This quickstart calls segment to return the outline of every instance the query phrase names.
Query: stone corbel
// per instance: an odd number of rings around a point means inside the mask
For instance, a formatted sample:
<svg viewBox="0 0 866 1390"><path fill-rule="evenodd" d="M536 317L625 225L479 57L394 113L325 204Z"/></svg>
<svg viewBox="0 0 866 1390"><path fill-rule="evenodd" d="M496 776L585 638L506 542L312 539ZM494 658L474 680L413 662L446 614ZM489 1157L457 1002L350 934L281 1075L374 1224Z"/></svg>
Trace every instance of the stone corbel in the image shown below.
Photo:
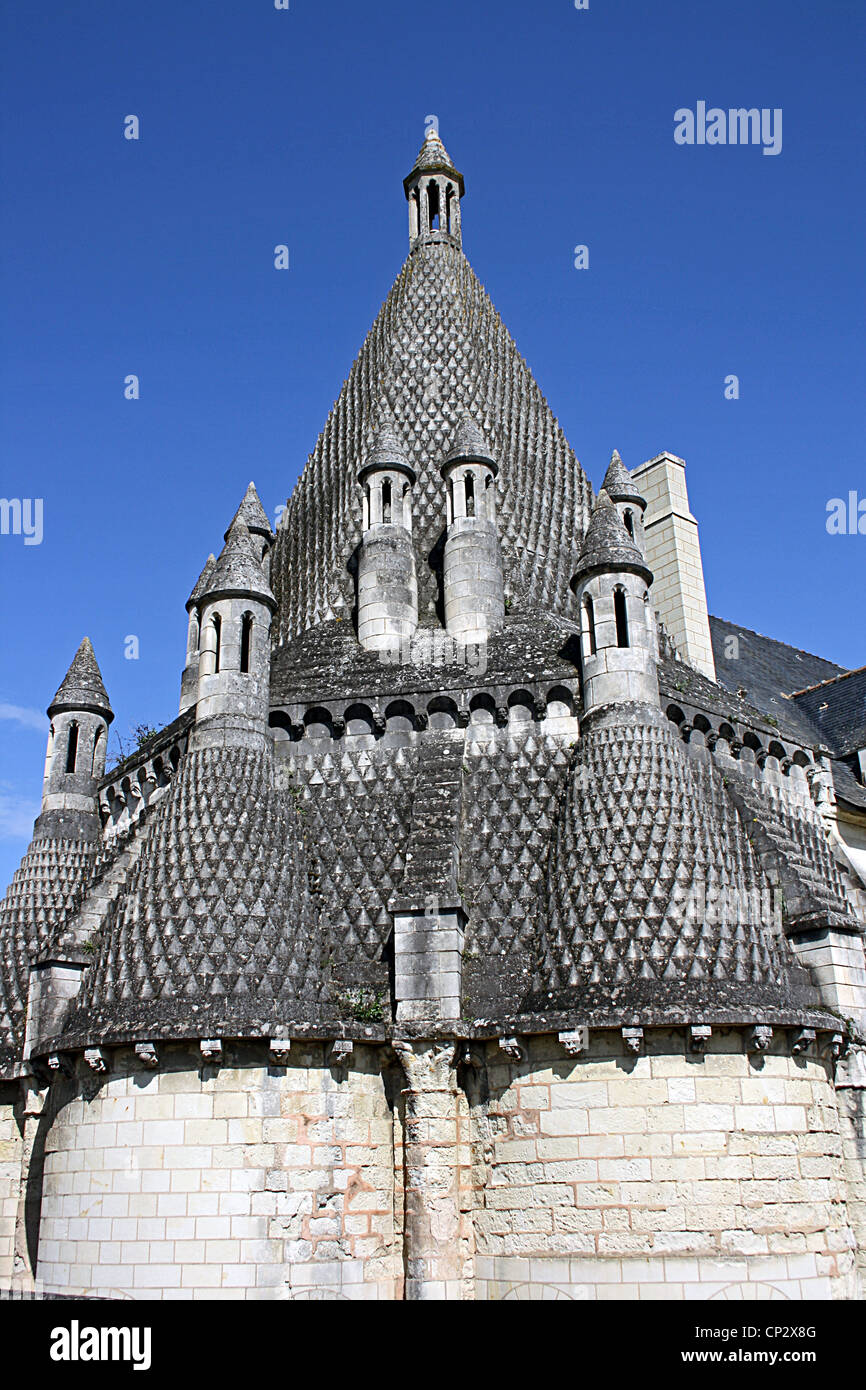
<svg viewBox="0 0 866 1390"><path fill-rule="evenodd" d="M762 1054L769 1048L773 1037L773 1028L766 1025L754 1025L747 1034L746 1043L747 1051L752 1054Z"/></svg>
<svg viewBox="0 0 866 1390"><path fill-rule="evenodd" d="M509 1037L500 1037L498 1041L499 1050L503 1053L511 1060L518 1063L525 1062L528 1057L528 1051L522 1040L515 1036Z"/></svg>
<svg viewBox="0 0 866 1390"><path fill-rule="evenodd" d="M223 1059L223 1044L221 1039L201 1039L199 1045L203 1064L220 1065Z"/></svg>
<svg viewBox="0 0 866 1390"><path fill-rule="evenodd" d="M55 1075L61 1074L67 1077L72 1077L74 1073L74 1066L71 1058L66 1053L50 1053L47 1059L47 1064L50 1072Z"/></svg>
<svg viewBox="0 0 866 1390"><path fill-rule="evenodd" d="M691 1025L689 1031L689 1035L690 1047L692 1051L700 1053L704 1052L712 1034L712 1028L708 1025Z"/></svg>
<svg viewBox="0 0 866 1390"><path fill-rule="evenodd" d="M632 1054L637 1055L642 1051L644 1039L644 1031L642 1027L632 1026L634 1027L623 1027L621 1031L623 1041L626 1047Z"/></svg>
<svg viewBox="0 0 866 1390"><path fill-rule="evenodd" d="M97 1047L84 1050L84 1059L87 1065L96 1073L106 1073L108 1070L108 1056L103 1049Z"/></svg>
<svg viewBox="0 0 866 1390"><path fill-rule="evenodd" d="M587 1049L589 1040L589 1032L588 1027L582 1026L575 1029L558 1033L558 1041L569 1056L576 1057Z"/></svg>
<svg viewBox="0 0 866 1390"><path fill-rule="evenodd" d="M153 1043L147 1042L136 1044L134 1050L136 1058L143 1064L145 1068L152 1070L158 1068L158 1057L156 1049Z"/></svg>
<svg viewBox="0 0 866 1390"><path fill-rule="evenodd" d="M457 1063L473 1071L481 1071L485 1064L485 1059L483 1049L470 1043L460 1044L457 1056Z"/></svg>
<svg viewBox="0 0 866 1390"><path fill-rule="evenodd" d="M348 1068L352 1059L354 1047L352 1040L344 1039L335 1039L328 1050L328 1061L330 1066L344 1070Z"/></svg>
<svg viewBox="0 0 866 1390"><path fill-rule="evenodd" d="M269 1053L271 1064L281 1067L286 1067L290 1059L291 1043L291 1039L282 1037L272 1037L269 1041Z"/></svg>
<svg viewBox="0 0 866 1390"><path fill-rule="evenodd" d="M795 1055L799 1055L807 1051L815 1042L816 1038L816 1034L814 1030L806 1028L802 1028L795 1032L792 1042L792 1051Z"/></svg>

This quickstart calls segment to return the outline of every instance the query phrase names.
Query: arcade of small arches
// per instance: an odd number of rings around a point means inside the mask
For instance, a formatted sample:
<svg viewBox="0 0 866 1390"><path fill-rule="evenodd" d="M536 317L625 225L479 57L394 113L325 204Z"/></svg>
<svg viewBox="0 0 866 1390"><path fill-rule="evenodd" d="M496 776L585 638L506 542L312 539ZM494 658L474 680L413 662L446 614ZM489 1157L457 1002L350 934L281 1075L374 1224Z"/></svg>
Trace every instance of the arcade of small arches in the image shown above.
<svg viewBox="0 0 866 1390"><path fill-rule="evenodd" d="M762 739L753 730L743 729L738 732L734 725L724 720L713 721L704 714L696 712L689 716L678 704L670 703L666 708L667 717L677 728L683 741L693 747L707 747L715 756L724 755L765 772L777 772L785 776L801 774L809 781L824 772L810 752L799 746L776 739Z"/></svg>
<svg viewBox="0 0 866 1390"><path fill-rule="evenodd" d="M363 736L375 738L388 734L403 734L428 730L443 730L481 726L507 726L548 720L575 719L577 697L566 685L555 685L543 693L521 688L506 692L481 691L471 696L454 698L440 693L425 703L403 698L382 702L324 702L293 711L276 710L271 713L270 726L277 741L298 741Z"/></svg>

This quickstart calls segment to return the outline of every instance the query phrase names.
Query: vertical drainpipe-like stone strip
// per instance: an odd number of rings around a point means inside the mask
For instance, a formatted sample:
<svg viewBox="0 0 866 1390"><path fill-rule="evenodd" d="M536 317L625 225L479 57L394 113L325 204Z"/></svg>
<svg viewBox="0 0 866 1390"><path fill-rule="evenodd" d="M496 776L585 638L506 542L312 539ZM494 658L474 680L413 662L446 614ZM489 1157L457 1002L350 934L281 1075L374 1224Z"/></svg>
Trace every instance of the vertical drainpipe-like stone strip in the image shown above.
<svg viewBox="0 0 866 1390"><path fill-rule="evenodd" d="M38 1226L42 1197L42 1157L37 1144L42 1115L48 1095L48 1088L40 1089L32 1076L22 1079L23 1121L20 1179L15 1223L12 1288L16 1294L32 1293L36 1287L37 1265Z"/></svg>
<svg viewBox="0 0 866 1390"><path fill-rule="evenodd" d="M458 882L464 736L432 732L424 736L419 755L416 786L404 876L391 907L394 919L395 1015L398 1023L443 1021L460 1017L465 916Z"/></svg>
<svg viewBox="0 0 866 1390"><path fill-rule="evenodd" d="M460 1300L462 1290L464 1250L459 1172L460 1095L454 1062L455 1043L395 1041L394 1047L406 1075L404 1153L404 1240L405 1296L408 1301Z"/></svg>
<svg viewBox="0 0 866 1390"><path fill-rule="evenodd" d="M860 1283L860 1297L866 1297L866 1047L854 1044L837 1064L835 1082L839 1109L849 1218L857 1241L856 1260Z"/></svg>

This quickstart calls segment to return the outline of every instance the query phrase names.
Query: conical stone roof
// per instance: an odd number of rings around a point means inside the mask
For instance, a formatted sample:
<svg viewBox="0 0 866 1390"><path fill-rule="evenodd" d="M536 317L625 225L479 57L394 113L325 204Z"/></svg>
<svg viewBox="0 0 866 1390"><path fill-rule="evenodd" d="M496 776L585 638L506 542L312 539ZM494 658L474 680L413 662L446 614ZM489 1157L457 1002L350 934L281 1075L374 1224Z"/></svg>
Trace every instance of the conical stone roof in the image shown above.
<svg viewBox="0 0 866 1390"><path fill-rule="evenodd" d="M224 547L198 599L220 596L256 596L273 607L274 598L270 587L264 575L258 555L248 530L243 521L236 519L232 524Z"/></svg>
<svg viewBox="0 0 866 1390"><path fill-rule="evenodd" d="M417 174L429 172L442 172L454 178L462 195L464 191L463 175L458 172L446 150L437 132L431 128L427 134L411 171L404 181L404 188L408 186Z"/></svg>
<svg viewBox="0 0 866 1390"><path fill-rule="evenodd" d="M215 556L211 553L207 559L185 605L189 611L206 591L211 575L216 564Z"/></svg>
<svg viewBox="0 0 866 1390"><path fill-rule="evenodd" d="M616 508L604 489L598 495L595 508L574 573L575 584L583 575L594 572L624 570L640 573L651 583L652 577L644 559L625 527Z"/></svg>
<svg viewBox="0 0 866 1390"><path fill-rule="evenodd" d="M615 448L603 482L602 488L614 502L634 501L645 507L646 503L639 489L632 479L630 474L624 465L618 451Z"/></svg>
<svg viewBox="0 0 866 1390"><path fill-rule="evenodd" d="M272 539L273 532L269 519L262 504L253 481L250 481L244 497L224 535L224 540L228 540L232 528L236 522L241 520L250 532L264 535Z"/></svg>
<svg viewBox="0 0 866 1390"><path fill-rule="evenodd" d="M452 445L445 459L445 463L452 463L458 460L483 460L497 468L490 449L482 432L469 415L465 415L459 423Z"/></svg>
<svg viewBox="0 0 866 1390"><path fill-rule="evenodd" d="M359 472L359 481L361 481L370 469L386 466L393 467L406 472L414 482L416 476L407 459L405 450L397 435L392 423L387 421L378 424L374 432L363 465Z"/></svg>
<svg viewBox="0 0 866 1390"><path fill-rule="evenodd" d="M108 697L90 639L86 636L82 641L68 670L48 709L49 718L63 710L92 710L105 716L110 724L113 717Z"/></svg>
<svg viewBox="0 0 866 1390"><path fill-rule="evenodd" d="M288 642L316 624L350 615L355 599L350 561L362 535L362 494L356 479L379 419L390 418L418 479L413 491L413 528L421 624L437 625L438 578L431 559L446 527L446 491L439 471L465 416L482 432L500 467L497 504L505 577L516 575L529 601L564 616L574 616L569 584L591 505L591 487L530 371L461 250L451 243L424 243L411 251L362 347L286 509L272 558L271 579L278 605L275 639Z"/></svg>

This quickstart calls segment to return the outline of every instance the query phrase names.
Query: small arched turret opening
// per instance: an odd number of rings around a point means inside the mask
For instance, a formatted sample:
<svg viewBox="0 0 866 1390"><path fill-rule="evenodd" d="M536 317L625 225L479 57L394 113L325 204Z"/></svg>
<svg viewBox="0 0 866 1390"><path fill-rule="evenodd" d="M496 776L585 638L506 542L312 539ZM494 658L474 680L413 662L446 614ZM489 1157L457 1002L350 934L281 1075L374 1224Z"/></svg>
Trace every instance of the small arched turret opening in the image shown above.
<svg viewBox="0 0 866 1390"><path fill-rule="evenodd" d="M382 484L382 518L383 524L390 524L392 519L392 487L390 479L386 478Z"/></svg>
<svg viewBox="0 0 866 1390"><path fill-rule="evenodd" d="M221 647L221 630L222 622L220 614L214 614L212 619L214 674L220 673Z"/></svg>
<svg viewBox="0 0 866 1390"><path fill-rule="evenodd" d="M465 474L465 494L466 508L465 513L467 517L475 517L475 496L474 479L471 473Z"/></svg>
<svg viewBox="0 0 866 1390"><path fill-rule="evenodd" d="M587 658L596 654L596 637L594 611L594 606L591 596L585 595L581 607L581 622L583 657Z"/></svg>
<svg viewBox="0 0 866 1390"><path fill-rule="evenodd" d="M454 187L449 183L446 189L446 222L447 230L450 234L454 232Z"/></svg>
<svg viewBox="0 0 866 1390"><path fill-rule="evenodd" d="M618 648L628 648L630 644L625 590L618 587L614 591L614 610L616 627L617 643Z"/></svg>
<svg viewBox="0 0 866 1390"><path fill-rule="evenodd" d="M77 722L74 722L70 725L67 744L65 772L70 775L76 771L76 766L79 736L79 726Z"/></svg>
<svg viewBox="0 0 866 1390"><path fill-rule="evenodd" d="M624 525L630 536L634 539L634 519L632 511L630 509L626 509L623 516Z"/></svg>
<svg viewBox="0 0 866 1390"><path fill-rule="evenodd" d="M251 669L253 638L253 614L248 612L243 614L241 621L240 672L248 675Z"/></svg>
<svg viewBox="0 0 866 1390"><path fill-rule="evenodd" d="M104 746L105 730L101 727L97 732L94 740L91 769L91 774L97 776L101 774L102 768L102 762L104 762Z"/></svg>
<svg viewBox="0 0 866 1390"><path fill-rule="evenodd" d="M440 229L440 194L438 182L431 181L427 187L428 200L429 227L432 232Z"/></svg>

